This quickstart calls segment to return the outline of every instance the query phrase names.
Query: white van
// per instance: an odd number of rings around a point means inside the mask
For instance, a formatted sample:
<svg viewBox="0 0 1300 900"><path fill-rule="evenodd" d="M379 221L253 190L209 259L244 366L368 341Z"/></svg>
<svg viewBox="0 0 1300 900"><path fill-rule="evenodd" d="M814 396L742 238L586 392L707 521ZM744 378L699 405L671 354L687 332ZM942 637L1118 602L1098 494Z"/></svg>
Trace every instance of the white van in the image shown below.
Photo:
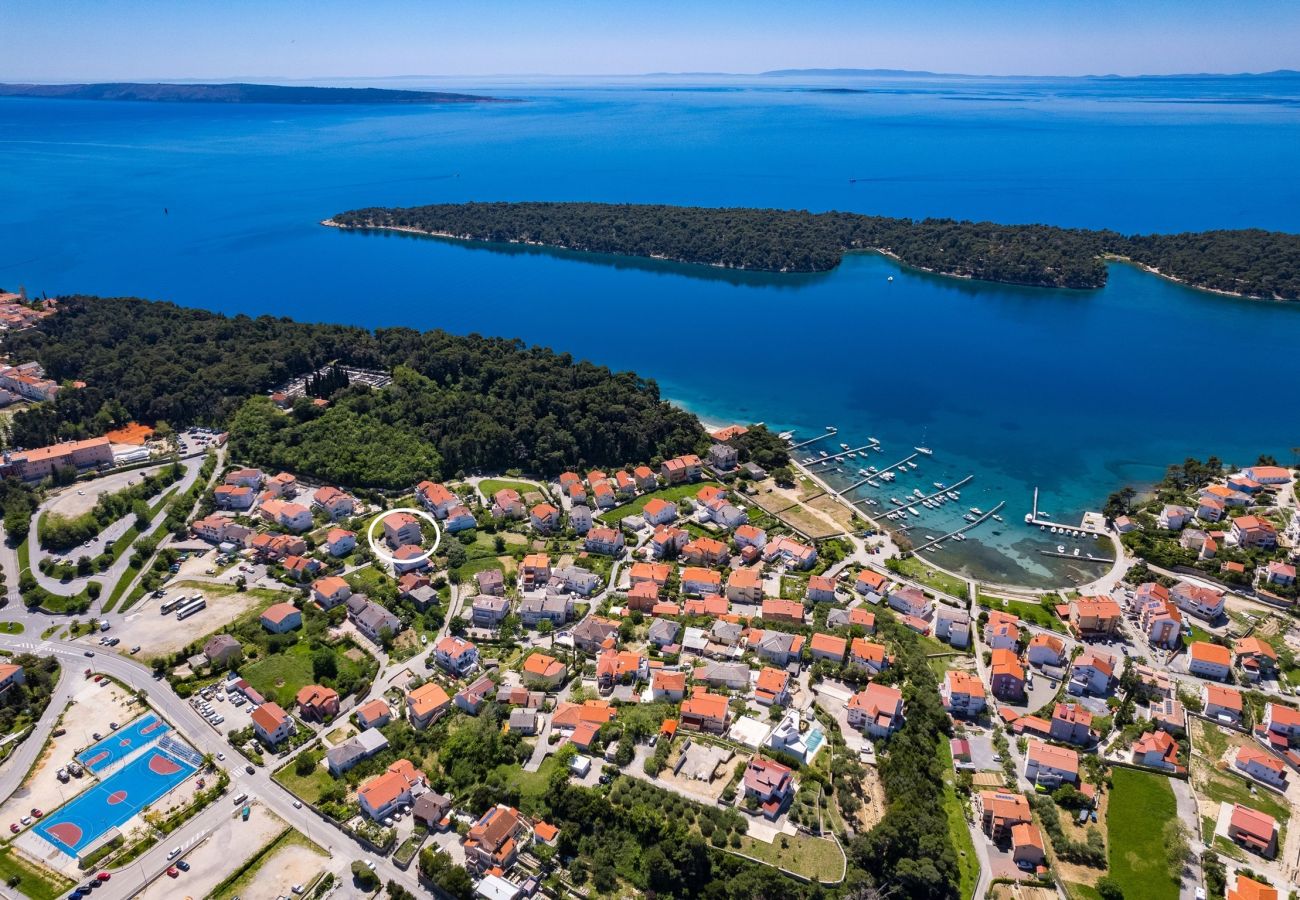
<svg viewBox="0 0 1300 900"><path fill-rule="evenodd" d="M173 859L178 856L181 852L181 848L179 846L172 849L168 854L167 859L169 860Z"/></svg>
<svg viewBox="0 0 1300 900"><path fill-rule="evenodd" d="M234 798L234 805L238 806L247 801L248 797L248 793L241 793Z"/></svg>

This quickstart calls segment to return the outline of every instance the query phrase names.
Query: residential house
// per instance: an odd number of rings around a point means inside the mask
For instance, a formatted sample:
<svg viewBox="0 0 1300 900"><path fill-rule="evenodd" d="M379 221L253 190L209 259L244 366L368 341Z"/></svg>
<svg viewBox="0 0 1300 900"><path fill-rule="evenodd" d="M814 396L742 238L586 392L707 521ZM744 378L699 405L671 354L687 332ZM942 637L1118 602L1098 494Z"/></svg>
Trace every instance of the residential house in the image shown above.
<svg viewBox="0 0 1300 900"><path fill-rule="evenodd" d="M1294 708L1274 702L1265 703L1263 724L1265 733L1271 742L1283 749L1300 739L1300 713Z"/></svg>
<svg viewBox="0 0 1300 900"><path fill-rule="evenodd" d="M1209 522L1217 522L1221 520L1226 510L1226 505L1215 496L1204 496L1199 499L1196 514L1197 518Z"/></svg>
<svg viewBox="0 0 1300 900"><path fill-rule="evenodd" d="M555 658L540 652L534 652L525 659L522 669L522 676L525 683L531 687L551 690L557 688L565 679L567 675L567 668Z"/></svg>
<svg viewBox="0 0 1300 900"><path fill-rule="evenodd" d="M654 618L647 631L647 641L661 650L674 644L681 627L678 623L670 619Z"/></svg>
<svg viewBox="0 0 1300 900"><path fill-rule="evenodd" d="M291 577L296 581L301 582L317 574L321 568L321 562L313 557L289 556L283 560L281 565L287 575Z"/></svg>
<svg viewBox="0 0 1300 900"><path fill-rule="evenodd" d="M1131 745L1132 760L1135 764L1173 772L1184 771L1178 762L1178 745L1174 738L1165 731L1146 732Z"/></svg>
<svg viewBox="0 0 1300 900"><path fill-rule="evenodd" d="M1032 822L1032 814L1028 801L1023 795L1000 790L980 790L974 797L976 814L980 820L982 830L994 843L999 843L1007 839L1015 826Z"/></svg>
<svg viewBox="0 0 1300 900"><path fill-rule="evenodd" d="M937 608L934 628L936 637L954 647L961 648L968 646L970 639L970 617L968 611L940 604Z"/></svg>
<svg viewBox="0 0 1300 900"><path fill-rule="evenodd" d="M291 532L300 533L312 527L313 521L310 510L301 504L273 498L262 502L259 507L259 513L266 521L280 526Z"/></svg>
<svg viewBox="0 0 1300 900"><path fill-rule="evenodd" d="M649 665L646 657L634 651L607 649L598 653L596 661L596 677L598 690L605 694L611 692L616 685L649 681Z"/></svg>
<svg viewBox="0 0 1300 900"><path fill-rule="evenodd" d="M858 667L864 670L873 677L888 667L891 661L884 646L861 638L853 638L849 646L848 660L849 665Z"/></svg>
<svg viewBox="0 0 1300 900"><path fill-rule="evenodd" d="M449 710L451 701L445 690L437 682L429 681L409 692L407 696L407 716L413 727L423 729L433 723Z"/></svg>
<svg viewBox="0 0 1300 900"><path fill-rule="evenodd" d="M733 447L724 443L715 443L710 448L707 455L709 463L717 472L728 472L738 467L738 451Z"/></svg>
<svg viewBox="0 0 1300 900"><path fill-rule="evenodd" d="M984 684L976 674L957 669L951 669L946 672L944 681L940 689L941 696L945 710L951 715L964 718L974 718L979 716L986 707Z"/></svg>
<svg viewBox="0 0 1300 900"><path fill-rule="evenodd" d="M901 691L896 688L873 681L851 697L847 705L847 719L850 726L863 731L872 738L886 738L902 726L904 709Z"/></svg>
<svg viewBox="0 0 1300 900"><path fill-rule="evenodd" d="M1190 520L1193 512L1184 506L1167 504L1163 508L1157 520L1158 525L1163 529L1178 531Z"/></svg>
<svg viewBox="0 0 1300 900"><path fill-rule="evenodd" d="M758 657L776 666L784 667L793 659L798 659L805 642L803 635L786 633L773 630L751 629L746 638L746 642Z"/></svg>
<svg viewBox="0 0 1300 900"><path fill-rule="evenodd" d="M519 491L510 488L502 488L495 492L492 497L491 512L494 517L500 519L519 519L524 517L525 507Z"/></svg>
<svg viewBox="0 0 1300 900"><path fill-rule="evenodd" d="M675 484L698 480L702 473L702 464L700 458L692 453L667 460L662 463L660 473L667 483Z"/></svg>
<svg viewBox="0 0 1300 900"><path fill-rule="evenodd" d="M1182 703L1176 699L1167 697L1151 703L1147 711L1147 717L1159 728L1172 734L1183 734L1186 730L1186 714Z"/></svg>
<svg viewBox="0 0 1300 900"><path fill-rule="evenodd" d="M555 507L547 503L541 503L534 506L530 512L530 524L533 529L544 534L552 533L558 528L560 520L560 511Z"/></svg>
<svg viewBox="0 0 1300 900"><path fill-rule="evenodd" d="M699 595L720 593L722 588L722 581L719 573L709 569L691 566L684 569L681 576L682 593Z"/></svg>
<svg viewBox="0 0 1300 900"><path fill-rule="evenodd" d="M461 500L450 490L441 484L427 481L422 481L416 487L416 497L421 506L439 519L446 518L451 509L462 504Z"/></svg>
<svg viewBox="0 0 1300 900"><path fill-rule="evenodd" d="M740 524L733 533L733 538L739 548L751 547L761 552L767 543L766 531L751 524Z"/></svg>
<svg viewBox="0 0 1300 900"><path fill-rule="evenodd" d="M1236 640L1233 651L1236 657L1236 663L1246 680L1253 683L1265 678L1275 678L1277 663L1277 653L1270 644L1254 636Z"/></svg>
<svg viewBox="0 0 1300 900"><path fill-rule="evenodd" d="M1277 546L1277 528L1269 521L1256 515L1238 517L1233 520L1230 538L1237 546L1245 548L1259 548L1270 549Z"/></svg>
<svg viewBox="0 0 1300 900"><path fill-rule="evenodd" d="M788 537L780 536L766 543L762 551L762 557L765 562L780 561L791 569L804 570L811 568L816 560L816 551L814 547L803 544Z"/></svg>
<svg viewBox="0 0 1300 900"><path fill-rule="evenodd" d="M536 595L524 597L519 603L519 614L521 623L527 627L536 627L542 620L548 620L555 626L563 625L571 617L573 604L571 598L565 595L549 593L543 596Z"/></svg>
<svg viewBox="0 0 1300 900"><path fill-rule="evenodd" d="M1296 582L1296 569L1294 565L1275 560L1269 562L1265 569L1265 579L1267 583L1283 586L1290 586Z"/></svg>
<svg viewBox="0 0 1300 900"><path fill-rule="evenodd" d="M452 508L448 513L444 523L445 530L451 534L475 528L478 522L468 508L461 504Z"/></svg>
<svg viewBox="0 0 1300 900"><path fill-rule="evenodd" d="M756 569L741 568L732 570L727 578L726 597L732 602L760 603L763 598L763 585L760 573Z"/></svg>
<svg viewBox="0 0 1300 900"><path fill-rule="evenodd" d="M1073 694L1089 694L1101 696L1109 693L1117 679L1114 658L1089 647L1076 659L1070 673L1070 682L1066 690Z"/></svg>
<svg viewBox="0 0 1300 900"><path fill-rule="evenodd" d="M434 659L441 668L456 677L462 677L478 665L479 657L476 645L471 642L459 637L448 635L439 639L434 648Z"/></svg>
<svg viewBox="0 0 1300 900"><path fill-rule="evenodd" d="M810 576L806 592L806 598L811 602L833 602L837 599L835 591L835 582L833 578L822 575Z"/></svg>
<svg viewBox="0 0 1300 900"><path fill-rule="evenodd" d="M1151 645L1175 650L1181 640L1182 630L1182 616L1178 608L1162 585L1152 583L1140 586L1135 596L1134 607L1138 613L1138 623Z"/></svg>
<svg viewBox="0 0 1300 900"><path fill-rule="evenodd" d="M337 715L339 708L339 695L335 689L320 685L311 684L305 686L299 690L296 696L296 703L301 717L305 720L323 722Z"/></svg>
<svg viewBox="0 0 1300 900"><path fill-rule="evenodd" d="M760 809L765 818L773 821L779 817L796 792L796 786L791 768L759 756L754 756L747 765L743 777L744 795L756 799Z"/></svg>
<svg viewBox="0 0 1300 900"><path fill-rule="evenodd" d="M1039 633L1029 640L1027 647L1027 657L1029 664L1040 668L1047 667L1058 668L1064 665L1067 660L1064 640L1054 635L1043 633Z"/></svg>
<svg viewBox="0 0 1300 900"><path fill-rule="evenodd" d="M488 873L492 870L506 871L515 861L521 848L519 842L526 833L526 827L518 811L511 807L499 804L485 812L470 828L463 842L467 868L476 873Z"/></svg>
<svg viewBox="0 0 1300 900"><path fill-rule="evenodd" d="M764 667L759 671L754 688L754 700L763 706L786 706L790 701L789 688L790 675L786 670L769 667Z"/></svg>
<svg viewBox="0 0 1300 900"><path fill-rule="evenodd" d="M720 566L727 562L729 555L726 545L720 541L710 538L696 538L685 545L681 550L682 560L687 563L700 566Z"/></svg>
<svg viewBox="0 0 1300 900"><path fill-rule="evenodd" d="M253 490L258 489L261 485L264 477L261 470L252 468L241 468L228 473L224 480L224 484L247 487Z"/></svg>
<svg viewBox="0 0 1300 900"><path fill-rule="evenodd" d="M1208 719L1232 725L1240 725L1243 713L1243 700L1240 693L1234 689L1215 684L1205 684L1202 691L1203 713Z"/></svg>
<svg viewBox="0 0 1300 900"><path fill-rule="evenodd" d="M214 489L214 499L217 507L222 509L243 510L249 509L252 505L255 497L254 491L250 488L245 486L225 484Z"/></svg>
<svg viewBox="0 0 1300 900"><path fill-rule="evenodd" d="M1239 845L1270 859L1276 855L1277 847L1278 823L1273 817L1252 808L1239 804L1234 804L1229 818L1228 837Z"/></svg>
<svg viewBox="0 0 1300 900"><path fill-rule="evenodd" d="M359 594L353 594L347 601L348 613L349 617L359 631L376 644L382 644L386 635L390 638L399 634L403 627L400 618L382 606Z"/></svg>
<svg viewBox="0 0 1300 900"><path fill-rule="evenodd" d="M1012 860L1016 863L1035 869L1043 865L1045 861L1045 847L1042 835L1038 827L1031 823L1022 823L1014 826L1011 831Z"/></svg>
<svg viewBox="0 0 1300 900"><path fill-rule="evenodd" d="M1242 474L1254 481L1263 485L1274 485L1288 483L1292 477L1291 471L1285 467L1270 465L1259 465L1245 468Z"/></svg>
<svg viewBox="0 0 1300 900"><path fill-rule="evenodd" d="M725 731L729 721L729 713L727 697L709 692L704 686L697 686L689 698L682 702L680 717L681 726L688 729L720 734Z"/></svg>
<svg viewBox="0 0 1300 900"><path fill-rule="evenodd" d="M1109 637L1118 633L1122 614L1119 604L1107 598L1092 596L1083 596L1070 601L1069 608L1070 625L1076 634L1083 638Z"/></svg>
<svg viewBox="0 0 1300 900"><path fill-rule="evenodd" d="M618 505L618 500L615 491L608 481L597 482L592 488L592 492L597 508L602 509L610 509Z"/></svg>
<svg viewBox="0 0 1300 900"><path fill-rule="evenodd" d="M361 729L377 729L391 721L392 711L387 702L379 697L362 705L355 710L354 714Z"/></svg>
<svg viewBox="0 0 1300 900"><path fill-rule="evenodd" d="M765 620L800 624L804 624L804 608L801 602L785 600L777 598L765 598L762 603L760 616Z"/></svg>
<svg viewBox="0 0 1300 900"><path fill-rule="evenodd" d="M693 673L693 679L696 684L705 684L711 686L722 686L732 690L741 690L749 687L751 672L747 664L735 662L708 662L695 669Z"/></svg>
<svg viewBox="0 0 1300 900"><path fill-rule="evenodd" d="M390 765L385 772L363 784L358 790L358 799L361 809L375 821L380 821L401 807L411 804L414 800L427 786L425 775L406 759L399 759Z"/></svg>
<svg viewBox="0 0 1300 900"><path fill-rule="evenodd" d="M1169 591L1169 596L1180 609L1199 618L1213 622L1222 617L1224 606L1224 591L1183 581L1176 584Z"/></svg>
<svg viewBox="0 0 1300 900"><path fill-rule="evenodd" d="M1020 659L1012 650L993 650L990 656L990 690L996 697L1009 700L1019 700L1025 696L1026 674Z"/></svg>
<svg viewBox="0 0 1300 900"><path fill-rule="evenodd" d="M838 664L843 662L848 648L848 642L845 638L822 633L813 633L809 645L811 655L814 661L822 660Z"/></svg>
<svg viewBox="0 0 1300 900"><path fill-rule="evenodd" d="M612 643L617 637L619 626L617 621L593 615L589 615L572 629L572 636L576 647L583 652L593 655L606 647L607 642Z"/></svg>
<svg viewBox="0 0 1300 900"><path fill-rule="evenodd" d="M450 825L450 814L452 810L452 802L450 798L429 789L417 797L412 808L412 815L414 820L422 824L431 831L441 831Z"/></svg>
<svg viewBox="0 0 1300 900"><path fill-rule="evenodd" d="M328 769L331 775L337 778L357 764L387 748L390 742L378 728L368 728L328 750L325 755Z"/></svg>
<svg viewBox="0 0 1300 900"><path fill-rule="evenodd" d="M551 569L548 556L542 552L525 555L520 568L520 582L523 589L527 590L545 585L551 577Z"/></svg>
<svg viewBox="0 0 1300 900"><path fill-rule="evenodd" d="M312 598L322 608L327 610L346 602L352 594L351 588L345 580L337 576L327 576L314 581L312 587Z"/></svg>
<svg viewBox="0 0 1300 900"><path fill-rule="evenodd" d="M328 530L324 543L325 550L335 558L345 556L353 551L356 546L356 534L346 529L336 527Z"/></svg>
<svg viewBox="0 0 1300 900"><path fill-rule="evenodd" d="M472 683L457 693L453 699L456 706L471 715L477 715L482 705L497 687L488 675L482 675Z"/></svg>
<svg viewBox="0 0 1300 900"><path fill-rule="evenodd" d="M642 515L649 526L665 525L674 521L677 517L677 509L676 505L660 498L651 498L644 506Z"/></svg>
<svg viewBox="0 0 1300 900"><path fill-rule="evenodd" d="M931 617L933 610L933 605L923 592L913 586L905 586L889 594L888 600L889 606L904 615L926 620Z"/></svg>
<svg viewBox="0 0 1300 900"><path fill-rule="evenodd" d="M1049 788L1054 788L1062 783L1077 783L1079 766L1078 753L1073 749L1058 747L1034 738L1029 738L1024 775L1026 779L1032 783Z"/></svg>
<svg viewBox="0 0 1300 900"><path fill-rule="evenodd" d="M651 539L651 547L652 555L657 559L677 557L689 539L689 534L684 530L676 527L664 526L659 526L655 530Z"/></svg>
<svg viewBox="0 0 1300 900"><path fill-rule="evenodd" d="M579 535L585 535L589 533L593 527L594 523L591 511L588 507L581 505L576 505L571 507L569 514L569 523L575 533Z"/></svg>
<svg viewBox="0 0 1300 900"><path fill-rule="evenodd" d="M492 629L498 627L510 611L510 601L504 597L484 595L479 595L474 598L471 605L471 622L475 627Z"/></svg>
<svg viewBox="0 0 1300 900"><path fill-rule="evenodd" d="M277 634L286 633L301 627L302 621L301 611L289 603L275 603L262 612L260 619L261 625L269 632Z"/></svg>
<svg viewBox="0 0 1300 900"><path fill-rule="evenodd" d="M883 575L871 569L864 568L858 574L854 583L854 590L858 593L863 595L873 602L888 595L888 579Z"/></svg>
<svg viewBox="0 0 1300 900"><path fill-rule="evenodd" d="M419 520L408 512L396 512L383 517L382 526L386 541L394 549L409 545L418 547L422 542L423 536Z"/></svg>
<svg viewBox="0 0 1300 900"><path fill-rule="evenodd" d="M571 565L558 570L554 573L566 590L582 596L589 596L599 590L602 584L601 578L594 572L581 566Z"/></svg>
<svg viewBox="0 0 1300 900"><path fill-rule="evenodd" d="M229 634L217 634L205 641L202 652L210 665L215 668L225 668L240 661L243 656L242 646L238 640ZM0 688L7 687L12 681L12 675L5 672L6 666L0 666ZM22 683L21 666L17 666L19 677L18 682Z"/></svg>
<svg viewBox="0 0 1300 900"><path fill-rule="evenodd" d="M328 486L317 489L312 496L313 504L324 510L331 520L337 520L354 514L356 507L354 498L335 487Z"/></svg>
<svg viewBox="0 0 1300 900"><path fill-rule="evenodd" d="M481 595L504 596L505 592L504 575L500 569L493 568L475 572L474 578Z"/></svg>
<svg viewBox="0 0 1300 900"><path fill-rule="evenodd" d="M1076 704L1056 703L1050 725L1050 736L1054 741L1079 745L1087 745L1092 743L1095 737L1091 729L1093 714L1081 705Z"/></svg>
<svg viewBox="0 0 1300 900"><path fill-rule="evenodd" d="M679 702L685 697L686 677L685 672L677 672L660 669L653 672L651 678L650 699L654 702Z"/></svg>
<svg viewBox="0 0 1300 900"><path fill-rule="evenodd" d="M1217 681L1227 681L1230 675L1232 660L1231 654L1227 647L1203 641L1195 641L1188 646L1188 673Z"/></svg>
<svg viewBox="0 0 1300 900"><path fill-rule="evenodd" d="M293 718L275 702L267 701L253 710L250 716L256 735L266 744L273 747L297 731Z"/></svg>
<svg viewBox="0 0 1300 900"><path fill-rule="evenodd" d="M1265 883L1252 879L1238 870L1234 887L1226 892L1226 900L1278 900L1279 894L1277 889Z"/></svg>
<svg viewBox="0 0 1300 900"><path fill-rule="evenodd" d="M1279 790L1286 791L1288 774L1285 764L1274 754L1252 745L1248 744L1239 748L1233 765L1242 772Z"/></svg>
<svg viewBox="0 0 1300 900"><path fill-rule="evenodd" d="M621 531L606 527L594 527L587 532L584 543L584 549L592 553L609 556L617 556L624 550L624 539Z"/></svg>
<svg viewBox="0 0 1300 900"><path fill-rule="evenodd" d="M242 545L248 535L252 534L252 530L223 516L212 515L195 521L191 525L192 532L198 537L213 543L229 542Z"/></svg>

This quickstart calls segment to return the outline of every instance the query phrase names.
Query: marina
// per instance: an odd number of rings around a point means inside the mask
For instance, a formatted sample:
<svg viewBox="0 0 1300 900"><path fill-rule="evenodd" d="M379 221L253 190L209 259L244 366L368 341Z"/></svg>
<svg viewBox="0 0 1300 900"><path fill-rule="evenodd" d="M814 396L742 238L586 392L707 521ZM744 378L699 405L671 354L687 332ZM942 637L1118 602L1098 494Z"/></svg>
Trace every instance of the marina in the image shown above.
<svg viewBox="0 0 1300 900"><path fill-rule="evenodd" d="M847 448L838 453L821 456L807 463L809 465L814 465L835 462L843 458L856 458L857 454L861 453L865 456L868 451L880 449L878 445L867 444L854 448ZM822 454L826 451L820 451Z"/></svg>
<svg viewBox="0 0 1300 900"><path fill-rule="evenodd" d="M791 444L789 450L792 452L804 447L809 446L821 440L834 436L838 433L838 429L833 426L829 426L825 432L812 438L796 443Z"/></svg>
<svg viewBox="0 0 1300 900"><path fill-rule="evenodd" d="M912 551L915 554L935 546L941 545L945 541L949 539L962 539L965 533L977 527L996 513L1005 505L1005 501L1000 501L993 509L981 516L975 522L970 522L957 529L942 536L932 539L921 545L914 547Z"/></svg>

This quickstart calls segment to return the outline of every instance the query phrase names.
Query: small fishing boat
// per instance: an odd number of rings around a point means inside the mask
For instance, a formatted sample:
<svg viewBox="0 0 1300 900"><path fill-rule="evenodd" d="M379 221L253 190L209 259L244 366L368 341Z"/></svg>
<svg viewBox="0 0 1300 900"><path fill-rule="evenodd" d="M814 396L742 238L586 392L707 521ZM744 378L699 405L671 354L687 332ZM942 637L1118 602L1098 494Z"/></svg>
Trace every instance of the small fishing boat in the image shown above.
<svg viewBox="0 0 1300 900"><path fill-rule="evenodd" d="M908 460L907 466L911 469L916 469L918 465L914 462Z"/></svg>
<svg viewBox="0 0 1300 900"><path fill-rule="evenodd" d="M895 472L887 471L880 474L881 479L888 482L892 482L895 478Z"/></svg>
<svg viewBox="0 0 1300 900"><path fill-rule="evenodd" d="M927 447L918 446L913 448L919 453L926 456L931 456L933 451Z"/></svg>
<svg viewBox="0 0 1300 900"><path fill-rule="evenodd" d="M992 516L993 519L998 522L1004 522L1003 518L998 514L994 513Z"/></svg>
<svg viewBox="0 0 1300 900"><path fill-rule="evenodd" d="M821 450L823 451L819 451L821 457L824 458L828 457L830 455L826 452L828 451Z"/></svg>
<svg viewBox="0 0 1300 900"><path fill-rule="evenodd" d="M942 491L946 489L946 484L939 482L934 482L933 485L938 490Z"/></svg>
<svg viewBox="0 0 1300 900"><path fill-rule="evenodd" d="M979 516L983 515L982 510L977 507L972 507L968 509L973 515Z"/></svg>
<svg viewBox="0 0 1300 900"><path fill-rule="evenodd" d="M1060 553L1064 553L1066 547L1062 544L1058 544L1057 547L1057 552Z"/></svg>
<svg viewBox="0 0 1300 900"><path fill-rule="evenodd" d="M879 482L878 482L873 479L868 479L866 482L868 485L874 488L879 488L880 486Z"/></svg>

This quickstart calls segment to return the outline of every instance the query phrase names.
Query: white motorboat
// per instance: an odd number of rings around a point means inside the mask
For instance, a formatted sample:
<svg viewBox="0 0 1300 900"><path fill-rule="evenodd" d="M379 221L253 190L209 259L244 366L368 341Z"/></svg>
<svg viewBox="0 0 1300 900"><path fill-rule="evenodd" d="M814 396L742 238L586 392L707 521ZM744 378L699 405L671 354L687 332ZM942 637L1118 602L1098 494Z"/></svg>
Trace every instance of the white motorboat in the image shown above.
<svg viewBox="0 0 1300 900"><path fill-rule="evenodd" d="M926 456L931 456L933 452L930 448L926 447L918 446L913 448L919 453Z"/></svg>

